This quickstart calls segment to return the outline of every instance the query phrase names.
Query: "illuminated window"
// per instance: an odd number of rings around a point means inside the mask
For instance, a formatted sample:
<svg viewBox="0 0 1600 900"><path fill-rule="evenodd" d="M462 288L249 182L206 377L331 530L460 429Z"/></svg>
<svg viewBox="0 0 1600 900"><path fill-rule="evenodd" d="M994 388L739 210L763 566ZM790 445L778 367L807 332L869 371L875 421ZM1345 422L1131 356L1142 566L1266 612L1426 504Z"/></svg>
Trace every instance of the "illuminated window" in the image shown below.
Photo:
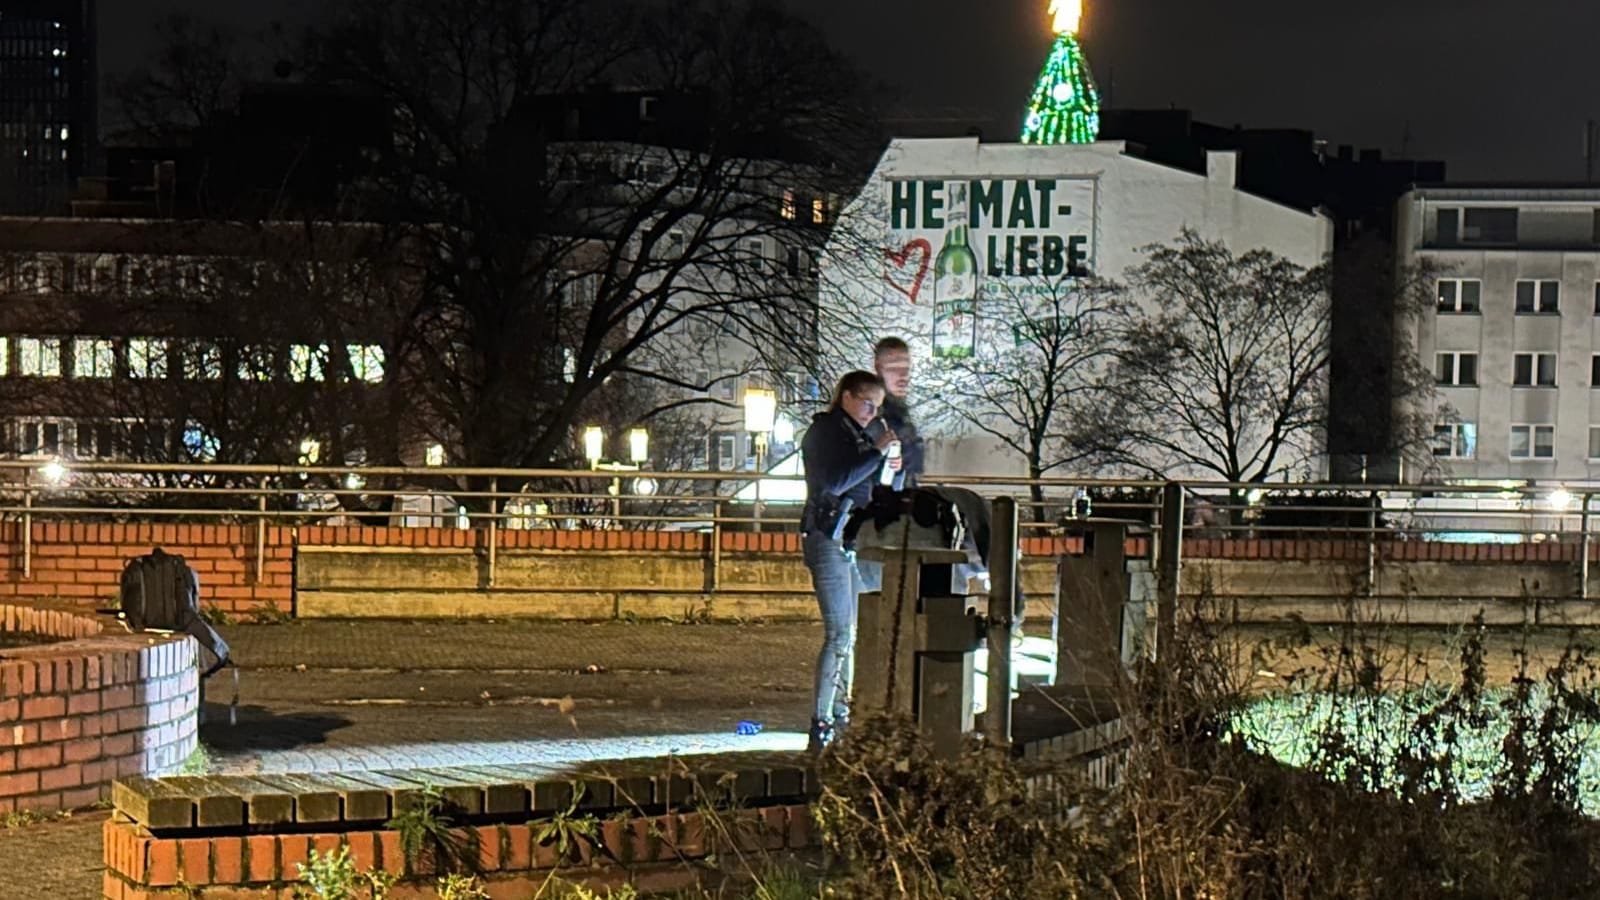
<svg viewBox="0 0 1600 900"><path fill-rule="evenodd" d="M128 370L131 377L147 379L163 379L167 377L167 363L168 341L164 339L140 338L132 338L127 341Z"/></svg>
<svg viewBox="0 0 1600 900"><path fill-rule="evenodd" d="M61 341L57 338L24 337L17 339L17 352L20 375L35 377L59 377L61 373Z"/></svg>
<svg viewBox="0 0 1600 900"><path fill-rule="evenodd" d="M220 380L223 372L222 352L219 346L212 342L198 341L189 344L184 350L183 357L184 377L188 380L196 381L203 380Z"/></svg>
<svg viewBox="0 0 1600 900"><path fill-rule="evenodd" d="M380 383L384 377L384 354L382 346L348 344L346 350L352 373L356 380L372 383Z"/></svg>
<svg viewBox="0 0 1600 900"><path fill-rule="evenodd" d="M1461 459L1470 459L1475 456L1476 446L1476 424L1463 422L1440 424L1435 426L1433 446L1433 455L1438 458Z"/></svg>
<svg viewBox="0 0 1600 900"><path fill-rule="evenodd" d="M109 339L87 338L78 338L73 340L73 377L78 378L109 378L114 374L115 356L113 344Z"/></svg>
<svg viewBox="0 0 1600 900"><path fill-rule="evenodd" d="M826 220L826 207L825 200L819 197L813 200L812 207L812 219L814 223L824 223Z"/></svg>
<svg viewBox="0 0 1600 900"><path fill-rule="evenodd" d="M425 451L425 464L428 466L442 466L445 461L445 455L443 446L439 444L432 444L427 447Z"/></svg>
<svg viewBox="0 0 1600 900"><path fill-rule="evenodd" d="M797 211L795 193L791 190L785 190L783 194L780 209L780 213L783 218L791 220L795 219L797 215Z"/></svg>
<svg viewBox="0 0 1600 900"><path fill-rule="evenodd" d="M327 345L297 345L290 347L289 370L290 377L294 382L322 381L324 377L324 362L328 353Z"/></svg>
<svg viewBox="0 0 1600 900"><path fill-rule="evenodd" d="M250 345L240 348L237 365L237 375L240 380L267 381L272 379L275 373L273 353L269 348L256 345Z"/></svg>
<svg viewBox="0 0 1600 900"><path fill-rule="evenodd" d="M191 460L202 462L214 461L220 449L220 439L208 429L193 420L187 422L181 436L182 447Z"/></svg>

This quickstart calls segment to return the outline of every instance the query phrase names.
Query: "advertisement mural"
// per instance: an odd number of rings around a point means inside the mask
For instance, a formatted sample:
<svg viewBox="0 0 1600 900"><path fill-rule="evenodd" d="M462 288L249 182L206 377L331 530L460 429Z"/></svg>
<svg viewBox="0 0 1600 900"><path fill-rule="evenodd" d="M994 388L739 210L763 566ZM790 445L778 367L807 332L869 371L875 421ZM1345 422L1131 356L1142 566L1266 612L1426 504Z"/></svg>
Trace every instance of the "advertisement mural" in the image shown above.
<svg viewBox="0 0 1600 900"><path fill-rule="evenodd" d="M1030 282L1042 286L1065 277L1087 276L1094 271L1094 219L1097 183L1094 178L997 178L889 179L885 185L890 240L884 254L885 300L931 310L933 355L951 359L975 355L985 292L1002 285L1007 290L1027 290Z"/></svg>

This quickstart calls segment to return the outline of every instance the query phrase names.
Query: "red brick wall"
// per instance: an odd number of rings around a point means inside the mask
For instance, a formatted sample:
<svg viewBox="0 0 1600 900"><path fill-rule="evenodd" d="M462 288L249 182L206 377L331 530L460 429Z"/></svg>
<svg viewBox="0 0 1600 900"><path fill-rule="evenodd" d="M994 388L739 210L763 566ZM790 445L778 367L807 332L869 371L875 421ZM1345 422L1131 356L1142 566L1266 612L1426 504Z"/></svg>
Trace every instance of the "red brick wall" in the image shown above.
<svg viewBox="0 0 1600 900"><path fill-rule="evenodd" d="M245 612L266 603L287 612L293 602L293 529L267 526L261 579L256 579L256 535L254 527L143 523L117 524L36 522L32 526L31 574L25 577L23 547L17 522L0 526L0 542L7 552L0 554L0 599L12 597L68 601L84 606L106 605L117 596L121 573L127 559L149 553L155 546L185 557L200 578L202 606L214 605L231 613Z"/></svg>
<svg viewBox="0 0 1600 900"><path fill-rule="evenodd" d="M696 876L691 862L718 851L754 852L812 848L815 844L809 809L804 804L724 812L732 839L719 846L718 829L709 828L701 813L607 819L600 824L600 853L581 840L567 859L537 841L537 825L490 825L457 830L457 837L475 853L490 897L522 900L546 888L551 870L560 867L562 879L599 886L620 884L625 878L644 891L666 891L688 886ZM313 851L328 852L347 845L358 870L385 870L404 877L405 897L433 897L437 867L425 856L414 869L406 865L397 832L385 830L319 834L261 834L159 839L137 825L113 817L103 826L103 896L109 900L145 900L149 898L278 898L279 888L299 881L298 865Z"/></svg>
<svg viewBox="0 0 1600 900"><path fill-rule="evenodd" d="M110 783L116 776L169 773L193 752L197 739L198 689L197 646L192 638L103 633L96 617L55 609L40 609L0 603L5 630L70 638L62 642L8 649L0 659L0 812L80 808L110 797Z"/></svg>
<svg viewBox="0 0 1600 900"><path fill-rule="evenodd" d="M284 612L293 611L295 547L302 544L316 546L481 547L488 532L461 529L336 526L267 527L259 581L257 577L256 534L253 526L134 523L127 524L35 523L32 527L32 572L25 578L19 525L10 523L0 526L0 599L11 597L66 601L83 606L105 605L117 596L119 577L126 560L159 547L184 556L200 576L202 605L240 615L267 605ZM702 532L499 530L495 541L501 550L709 552L711 536ZM1402 561L1507 562L1575 562L1578 544L1462 544L1409 541L1381 541L1376 548L1380 559ZM1188 539L1183 542L1185 559L1365 560L1368 548L1363 540ZM724 532L720 537L723 552L799 554L800 537L793 533ZM1048 556L1082 552L1079 537L1024 537L1024 556ZM1140 557L1147 552L1147 537L1129 538L1126 551ZM1600 560L1599 540L1590 547L1590 559Z"/></svg>

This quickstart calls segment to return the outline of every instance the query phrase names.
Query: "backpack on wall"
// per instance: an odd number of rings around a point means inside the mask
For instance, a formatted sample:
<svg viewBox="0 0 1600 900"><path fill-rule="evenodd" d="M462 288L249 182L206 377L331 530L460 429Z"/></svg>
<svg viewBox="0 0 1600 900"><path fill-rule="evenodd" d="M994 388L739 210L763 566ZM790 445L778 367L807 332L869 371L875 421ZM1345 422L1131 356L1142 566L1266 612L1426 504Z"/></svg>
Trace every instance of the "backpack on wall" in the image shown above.
<svg viewBox="0 0 1600 900"><path fill-rule="evenodd" d="M198 577L182 556L170 554L156 547L150 554L130 559L123 570L120 588L121 607L132 630L138 633L150 629L186 633L195 638L200 648L201 679L207 678L225 666L232 667L231 652L226 640L200 616ZM234 694L229 721L235 721L238 695L238 671L234 667Z"/></svg>

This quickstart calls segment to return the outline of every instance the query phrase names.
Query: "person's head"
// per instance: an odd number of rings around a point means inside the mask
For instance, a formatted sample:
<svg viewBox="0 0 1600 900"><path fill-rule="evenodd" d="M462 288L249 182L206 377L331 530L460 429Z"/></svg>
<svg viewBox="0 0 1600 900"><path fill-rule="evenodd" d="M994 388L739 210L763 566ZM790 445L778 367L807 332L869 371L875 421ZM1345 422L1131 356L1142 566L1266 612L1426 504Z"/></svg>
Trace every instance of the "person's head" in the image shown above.
<svg viewBox="0 0 1600 900"><path fill-rule="evenodd" d="M888 393L897 398L905 398L909 391L912 370L910 348L903 339L896 337L885 337L877 342L874 349L874 367Z"/></svg>
<svg viewBox="0 0 1600 900"><path fill-rule="evenodd" d="M885 390L883 383L874 373L857 370L848 373L838 382L829 409L841 409L860 426L865 427L876 418L884 400Z"/></svg>

